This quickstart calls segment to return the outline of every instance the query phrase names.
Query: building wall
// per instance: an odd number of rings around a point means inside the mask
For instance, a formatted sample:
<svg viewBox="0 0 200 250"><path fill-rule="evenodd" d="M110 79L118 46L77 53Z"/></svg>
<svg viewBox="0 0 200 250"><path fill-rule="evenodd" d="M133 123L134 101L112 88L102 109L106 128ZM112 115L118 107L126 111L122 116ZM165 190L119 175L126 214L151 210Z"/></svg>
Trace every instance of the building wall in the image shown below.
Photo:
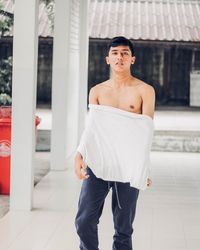
<svg viewBox="0 0 200 250"><path fill-rule="evenodd" d="M89 45L89 49L88 68L88 91L89 93L90 88L95 85L99 83L108 79L110 72L109 67L106 63L105 59L106 55L106 47L105 43L93 42L90 41Z"/></svg>
<svg viewBox="0 0 200 250"><path fill-rule="evenodd" d="M162 43L152 42L146 43L137 41L133 42L135 47L136 61L132 68L132 72L135 76L155 87L157 98L157 105L164 106L189 106L190 82L190 73L194 70L200 70L200 45L175 43ZM44 104L50 106L51 102L52 63L52 38L40 38L39 44L38 67L38 76L37 99L38 104ZM91 87L109 78L110 71L108 66L105 62L105 57L107 53L107 48L108 40L90 39L89 47L88 88L88 93ZM75 15L78 6L74 0L74 9L71 10L74 17L73 21L74 33L70 41L71 47L71 55L72 59L78 52L78 44L74 43L78 35L79 34L75 32L77 24L77 14ZM0 60L9 56L12 55L12 39L8 39L5 41L0 40ZM75 68L72 72L76 72Z"/></svg>
<svg viewBox="0 0 200 250"><path fill-rule="evenodd" d="M179 43L165 43L133 41L135 49L136 62L132 67L132 72L134 76L146 82L155 88L157 105L164 106L189 106L190 73L193 70L200 70L200 45L194 45ZM106 48L109 40L90 39L89 67L88 69L89 80L88 78L89 89L93 86L109 78L109 67L105 64Z"/></svg>
<svg viewBox="0 0 200 250"><path fill-rule="evenodd" d="M0 60L8 58L10 56L12 56L12 43L11 39L0 39Z"/></svg>
<svg viewBox="0 0 200 250"><path fill-rule="evenodd" d="M52 60L53 46L52 41L44 40L40 40L39 44L38 63L37 88L37 101L40 105L42 104L50 106L51 102L52 76Z"/></svg>

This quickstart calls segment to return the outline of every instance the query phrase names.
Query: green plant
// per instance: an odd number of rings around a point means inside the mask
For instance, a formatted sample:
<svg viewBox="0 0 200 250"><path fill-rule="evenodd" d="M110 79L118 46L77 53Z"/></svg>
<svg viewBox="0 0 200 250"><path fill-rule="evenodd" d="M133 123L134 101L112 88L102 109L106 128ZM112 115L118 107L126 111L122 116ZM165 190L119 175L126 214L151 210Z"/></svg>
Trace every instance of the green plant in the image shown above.
<svg viewBox="0 0 200 250"><path fill-rule="evenodd" d="M0 106L4 105L2 106L7 105L5 106L9 105L10 106L12 102L12 99L8 94L2 93L0 95Z"/></svg>
<svg viewBox="0 0 200 250"><path fill-rule="evenodd" d="M9 58L0 61L0 105L11 105L12 84L12 57L7 57Z"/></svg>
<svg viewBox="0 0 200 250"><path fill-rule="evenodd" d="M3 6L3 2L4 1L0 0L0 15L4 16L3 17L0 22L0 37L5 35L10 32L10 29L13 25L13 14L11 13L9 13L3 10L4 4Z"/></svg>

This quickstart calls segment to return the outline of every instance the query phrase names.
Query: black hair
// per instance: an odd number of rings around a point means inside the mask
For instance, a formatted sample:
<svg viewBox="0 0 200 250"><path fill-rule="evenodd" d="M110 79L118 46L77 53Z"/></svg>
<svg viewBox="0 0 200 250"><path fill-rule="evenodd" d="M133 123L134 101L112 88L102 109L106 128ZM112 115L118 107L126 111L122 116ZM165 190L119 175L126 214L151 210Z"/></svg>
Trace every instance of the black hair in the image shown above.
<svg viewBox="0 0 200 250"><path fill-rule="evenodd" d="M122 36L119 36L112 38L109 43L108 46L108 53L111 47L116 47L121 45L128 46L130 49L133 57L134 55L134 50L132 42L128 39Z"/></svg>

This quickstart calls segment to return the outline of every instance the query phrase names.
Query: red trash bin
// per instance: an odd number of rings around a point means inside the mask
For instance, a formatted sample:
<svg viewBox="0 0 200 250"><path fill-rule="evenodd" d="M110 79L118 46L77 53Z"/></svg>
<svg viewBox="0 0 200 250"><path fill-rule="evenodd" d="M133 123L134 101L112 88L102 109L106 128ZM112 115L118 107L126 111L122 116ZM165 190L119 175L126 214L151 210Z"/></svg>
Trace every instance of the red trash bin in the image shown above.
<svg viewBox="0 0 200 250"><path fill-rule="evenodd" d="M1 107L0 108L0 194L9 194L10 192L10 165L11 145L11 107L9 106L3 106ZM35 120L36 128L39 123L40 123L40 119L37 115Z"/></svg>

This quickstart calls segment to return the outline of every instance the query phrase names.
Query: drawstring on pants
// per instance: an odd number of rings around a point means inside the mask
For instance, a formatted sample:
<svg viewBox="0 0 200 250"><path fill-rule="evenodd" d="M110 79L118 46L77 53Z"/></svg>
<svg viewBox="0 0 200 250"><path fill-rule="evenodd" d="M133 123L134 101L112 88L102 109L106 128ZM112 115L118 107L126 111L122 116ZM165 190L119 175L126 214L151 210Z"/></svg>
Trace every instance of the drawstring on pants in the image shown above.
<svg viewBox="0 0 200 250"><path fill-rule="evenodd" d="M117 184L118 183L114 182L114 185L116 193L117 201L119 209L123 209L122 208L120 204L119 197L118 193ZM110 183L108 180L108 191L110 188Z"/></svg>
<svg viewBox="0 0 200 250"><path fill-rule="evenodd" d="M116 182L114 183L115 187L116 193L118 205L119 209L122 209L122 207L121 207L118 194L117 183Z"/></svg>

